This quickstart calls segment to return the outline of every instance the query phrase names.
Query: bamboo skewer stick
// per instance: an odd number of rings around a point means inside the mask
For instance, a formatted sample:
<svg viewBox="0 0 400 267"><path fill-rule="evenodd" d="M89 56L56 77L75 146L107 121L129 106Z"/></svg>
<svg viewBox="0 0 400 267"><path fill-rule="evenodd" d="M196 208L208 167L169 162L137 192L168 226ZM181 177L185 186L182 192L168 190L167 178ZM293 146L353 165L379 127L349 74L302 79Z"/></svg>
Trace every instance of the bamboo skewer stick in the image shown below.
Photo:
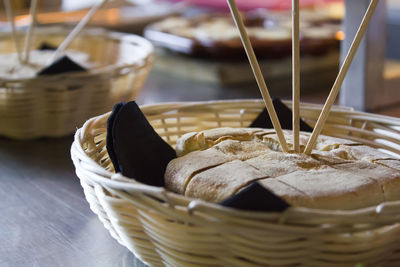
<svg viewBox="0 0 400 267"><path fill-rule="evenodd" d="M240 37L244 47L254 75L269 114L274 128L277 134L281 147L284 152L288 152L288 149L284 135L279 121L264 79L257 60L253 50L243 22L238 10L235 0L227 0L232 16L240 34Z"/></svg>
<svg viewBox="0 0 400 267"><path fill-rule="evenodd" d="M21 48L19 43L18 40L15 23L15 19L13 9L10 0L4 0L4 4L7 15L8 18L11 24L11 27L12 37L14 41L15 47L17 54L19 62L21 65L23 63L22 59Z"/></svg>
<svg viewBox="0 0 400 267"><path fill-rule="evenodd" d="M300 153L299 137L300 133L299 102L300 104L300 66L299 31L299 0L292 0L292 99L292 119L293 141L294 150L296 153Z"/></svg>
<svg viewBox="0 0 400 267"><path fill-rule="evenodd" d="M58 47L54 54L53 59L52 57L52 62L56 60L60 55L83 29L91 19L94 15L108 0L101 0L92 7L88 12L75 27L70 33Z"/></svg>
<svg viewBox="0 0 400 267"><path fill-rule="evenodd" d="M308 141L304 153L309 155L311 153L319 134L321 132L330 110L336 98L341 86L344 79L351 64L355 54L371 19L379 0L371 0L370 4L366 12L358 30L355 36L348 52L337 77L332 88L323 108L321 112L311 136Z"/></svg>
<svg viewBox="0 0 400 267"><path fill-rule="evenodd" d="M24 49L24 57L23 61L26 65L29 61L31 46L31 41L34 29L36 17L37 5L38 1L36 0L31 0L30 11L30 17L31 19L28 31L26 35Z"/></svg>

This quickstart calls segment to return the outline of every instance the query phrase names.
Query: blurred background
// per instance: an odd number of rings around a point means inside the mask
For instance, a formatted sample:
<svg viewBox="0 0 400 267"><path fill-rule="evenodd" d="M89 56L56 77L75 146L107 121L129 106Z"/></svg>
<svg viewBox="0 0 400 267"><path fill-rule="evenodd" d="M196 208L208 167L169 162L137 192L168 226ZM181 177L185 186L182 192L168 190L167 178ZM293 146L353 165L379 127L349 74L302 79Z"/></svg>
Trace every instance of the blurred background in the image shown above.
<svg viewBox="0 0 400 267"><path fill-rule="evenodd" d="M150 76L138 98L141 103L184 100L199 100L258 97L255 83L244 53L238 41L237 35L229 36L230 28L224 27L231 22L225 0L156 1L150 0L114 0L107 3L90 21L89 26L102 27L115 31L144 35L156 46L155 63ZM350 1L332 0L302 0L301 5L302 49L302 101L323 102L336 76L338 69L351 41L346 35L353 35L368 4L365 0ZM341 104L363 110L380 111L388 108L395 109L400 100L399 86L400 82L400 51L400 0L382 1L363 44L343 86L341 95L338 100ZM253 45L273 96L289 99L291 92L291 76L290 43L286 43L290 37L290 1L262 0L238 1L238 5L250 29L254 32ZM98 0L40 0L36 21L37 25L75 25ZM30 0L15 0L11 2L15 10L17 27L27 27L30 21L29 10ZM9 24L1 5L0 30L9 31ZM170 17L183 17L188 21L182 22ZM389 110L387 114L398 114ZM371 66L375 66L371 75Z"/></svg>

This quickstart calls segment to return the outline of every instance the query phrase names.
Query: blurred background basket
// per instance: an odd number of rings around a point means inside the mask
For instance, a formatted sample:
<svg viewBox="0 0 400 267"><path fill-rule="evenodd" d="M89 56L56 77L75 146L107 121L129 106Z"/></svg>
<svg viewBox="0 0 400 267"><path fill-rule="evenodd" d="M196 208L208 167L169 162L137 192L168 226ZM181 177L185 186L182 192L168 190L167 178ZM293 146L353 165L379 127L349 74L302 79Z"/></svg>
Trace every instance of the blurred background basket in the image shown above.
<svg viewBox="0 0 400 267"><path fill-rule="evenodd" d="M151 266L293 266L353 266L357 264L365 264L369 266L400 266L400 201L383 203L377 206L357 210L345 211L320 210L296 207L292 207L281 213L263 213L240 211L193 199L169 192L162 188L144 185L115 173L106 150L106 123L109 113L88 120L76 133L71 152L73 161L87 200L91 208L118 242L129 249L140 259ZM177 138L187 132L225 126L242 127L248 126L264 107L263 102L258 100L187 102L150 105L141 107L151 124L165 140L174 145ZM369 145L387 150L395 157L400 157L400 119L356 111L343 107L334 107L329 117L323 134L359 141ZM301 116L313 126L323 106L314 104L301 104Z"/></svg>
<svg viewBox="0 0 400 267"><path fill-rule="evenodd" d="M0 79L0 135L18 139L31 139L41 137L54 137L63 136L74 132L86 119L109 111L115 103L134 99L148 76L153 60L153 46L145 39L136 35L111 32L100 29L86 29L71 43L68 49L83 52L89 54L89 61L96 66L85 72L75 72L21 79ZM68 34L71 29L60 27L36 28L32 47L37 48L44 42L57 47ZM15 52L15 47L10 33L0 33L0 53L10 53ZM20 43L24 42L25 32L19 32Z"/></svg>

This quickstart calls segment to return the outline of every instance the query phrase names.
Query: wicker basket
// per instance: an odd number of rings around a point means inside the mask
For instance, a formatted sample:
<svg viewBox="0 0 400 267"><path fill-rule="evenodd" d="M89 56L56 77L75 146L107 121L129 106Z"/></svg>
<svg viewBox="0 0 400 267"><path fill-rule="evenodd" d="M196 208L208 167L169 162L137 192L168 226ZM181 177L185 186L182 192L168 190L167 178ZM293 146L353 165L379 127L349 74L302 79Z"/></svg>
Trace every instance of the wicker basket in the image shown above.
<svg viewBox="0 0 400 267"><path fill-rule="evenodd" d="M73 133L79 125L89 118L109 111L115 103L134 99L147 77L153 63L153 46L146 40L138 36L112 32L99 29L86 29L70 44L69 49L83 52L89 54L89 60L97 66L86 72L79 72L20 79L0 79L0 135L18 139L30 139L44 136L55 137ZM44 41L55 46L59 45L68 34L70 29L58 27L36 28L32 47L37 47ZM0 53L7 53L16 52L10 33L0 33ZM20 43L24 41L24 32L19 32Z"/></svg>
<svg viewBox="0 0 400 267"><path fill-rule="evenodd" d="M72 157L86 197L91 208L118 242L125 246L144 262L152 266L262 266L271 265L282 266L291 265L314 266L353 266L359 263L375 266L400 266L400 201L384 203L380 205L359 210L345 211L320 210L296 207L292 207L281 213L270 213L239 211L214 204L188 198L157 187L148 186L123 177L114 173L105 147L106 131L106 123L109 113L89 120L77 132L71 150ZM171 103L143 106L142 109L153 126L170 144L174 145L176 138L186 132L224 126L247 126L264 107L263 103L258 100L231 101ZM323 134L360 141L369 145L386 149L395 155L400 156L400 119L355 111L349 108L335 107L330 114ZM314 125L321 109L321 105L309 104L301 104L301 115L309 124Z"/></svg>

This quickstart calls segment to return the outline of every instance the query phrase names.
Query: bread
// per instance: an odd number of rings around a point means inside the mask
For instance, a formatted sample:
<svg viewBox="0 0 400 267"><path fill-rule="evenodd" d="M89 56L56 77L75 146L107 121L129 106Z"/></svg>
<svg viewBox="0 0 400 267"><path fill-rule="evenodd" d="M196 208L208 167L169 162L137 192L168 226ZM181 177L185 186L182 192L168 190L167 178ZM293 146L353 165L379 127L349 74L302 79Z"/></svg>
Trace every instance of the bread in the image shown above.
<svg viewBox="0 0 400 267"><path fill-rule="evenodd" d="M150 40L157 46L189 56L223 61L242 60L245 55L239 33L232 20L231 16L219 14L211 14L191 18L185 17L171 17L148 26L144 32L145 37ZM291 20L290 13L281 13L277 16L270 14L258 14L241 14L254 50L258 58L282 58L290 55L291 51ZM326 21L308 20L303 19L301 24L300 33L301 38L300 43L301 51L305 54L317 55L326 53L332 49L338 49L340 43L335 35L340 29L340 23L335 23Z"/></svg>
<svg viewBox="0 0 400 267"><path fill-rule="evenodd" d="M328 209L353 209L376 205L382 202L400 199L400 160L370 147L348 140L320 135L315 149L311 155L282 152L274 130L268 129L246 128L218 128L184 135L177 142L176 150L179 157L169 162L165 175L165 182L167 189L190 197L199 198L212 202L220 202L256 181L282 198L292 205L297 206ZM310 134L301 132L300 139L300 145L303 150ZM293 146L291 131L284 131L289 147Z"/></svg>
<svg viewBox="0 0 400 267"><path fill-rule="evenodd" d="M0 54L0 78L5 79L28 79L37 76L44 68L48 68L47 64L51 61L54 55L54 51L50 50L30 50L29 64L20 64L18 58L18 53L8 53ZM90 58L89 54L82 52L78 51L69 50L64 54L69 57L69 59L73 61L73 63L66 64L61 66L65 67L57 71L62 70L66 72L68 71L84 69L89 69L95 67L95 63L90 62ZM59 58L63 60L63 57Z"/></svg>

